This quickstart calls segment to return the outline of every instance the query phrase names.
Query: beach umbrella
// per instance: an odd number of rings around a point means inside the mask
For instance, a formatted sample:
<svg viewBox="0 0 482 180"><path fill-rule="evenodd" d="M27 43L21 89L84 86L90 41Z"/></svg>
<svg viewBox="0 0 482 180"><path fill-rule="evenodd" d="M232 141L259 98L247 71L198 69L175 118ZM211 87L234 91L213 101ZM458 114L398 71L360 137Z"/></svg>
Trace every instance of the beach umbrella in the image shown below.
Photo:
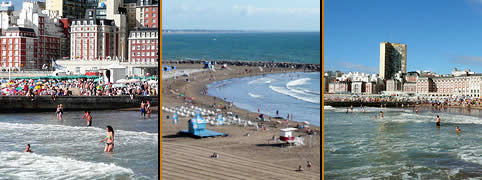
<svg viewBox="0 0 482 180"><path fill-rule="evenodd" d="M311 124L307 121L302 122L307 125Z"/></svg>
<svg viewBox="0 0 482 180"><path fill-rule="evenodd" d="M125 83L129 80L125 79L120 79L115 82L117 83Z"/></svg>
<svg viewBox="0 0 482 180"><path fill-rule="evenodd" d="M113 83L112 88L123 88L128 86L124 84L123 84L114 84Z"/></svg>
<svg viewBox="0 0 482 180"><path fill-rule="evenodd" d="M141 80L137 79L131 79L126 82L131 83L139 82Z"/></svg>

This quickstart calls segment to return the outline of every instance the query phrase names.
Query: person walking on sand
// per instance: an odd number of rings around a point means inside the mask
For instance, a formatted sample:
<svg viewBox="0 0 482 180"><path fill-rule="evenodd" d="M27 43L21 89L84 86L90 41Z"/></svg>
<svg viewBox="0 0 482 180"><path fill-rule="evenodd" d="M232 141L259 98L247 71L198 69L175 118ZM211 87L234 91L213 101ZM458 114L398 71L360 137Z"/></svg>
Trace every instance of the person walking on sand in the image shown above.
<svg viewBox="0 0 482 180"><path fill-rule="evenodd" d="M307 168L310 169L311 169L312 165L311 161L307 161Z"/></svg>
<svg viewBox="0 0 482 180"><path fill-rule="evenodd" d="M104 149L104 152L112 152L112 151L114 147L114 131L112 127L111 126L107 126L106 128L107 134L106 138L105 138L99 142L101 142L101 143L105 141L106 141L106 145Z"/></svg>
<svg viewBox="0 0 482 180"><path fill-rule="evenodd" d="M439 115L437 115L436 122L436 126L439 127L441 126L441 121Z"/></svg>
<svg viewBox="0 0 482 180"><path fill-rule="evenodd" d="M304 171L304 170L300 164L297 171L301 172Z"/></svg>

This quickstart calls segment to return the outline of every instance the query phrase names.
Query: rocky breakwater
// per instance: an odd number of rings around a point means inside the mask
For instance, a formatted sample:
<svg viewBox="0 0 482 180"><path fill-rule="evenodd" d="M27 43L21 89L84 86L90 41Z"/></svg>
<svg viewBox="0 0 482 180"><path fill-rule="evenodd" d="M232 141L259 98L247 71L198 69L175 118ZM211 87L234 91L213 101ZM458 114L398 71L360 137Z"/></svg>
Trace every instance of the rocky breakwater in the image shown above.
<svg viewBox="0 0 482 180"><path fill-rule="evenodd" d="M241 61L221 60L217 60L219 61L215 61L218 65L227 64L225 65L232 66L253 66L267 68L282 68L301 69L305 71L317 72L321 72L321 65L319 64L309 64L301 63L283 62L279 62L257 61ZM167 60L162 62L164 63L162 64L202 64L206 61L200 60Z"/></svg>

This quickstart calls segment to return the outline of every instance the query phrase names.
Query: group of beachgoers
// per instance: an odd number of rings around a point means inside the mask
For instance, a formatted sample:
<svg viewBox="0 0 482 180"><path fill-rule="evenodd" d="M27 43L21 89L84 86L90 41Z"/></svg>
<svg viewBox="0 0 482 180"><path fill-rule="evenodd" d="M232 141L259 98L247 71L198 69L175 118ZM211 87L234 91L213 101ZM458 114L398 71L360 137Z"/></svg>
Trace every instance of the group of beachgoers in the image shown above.
<svg viewBox="0 0 482 180"><path fill-rule="evenodd" d="M390 103L397 103L397 107L404 106L408 107L419 106L432 106L440 108L453 107L465 107L469 108L473 106L482 106L482 99L470 97L425 97L421 96L417 97L391 96L362 96L352 95L354 96L346 95L338 95L328 94L324 96L325 103L334 102L346 102L369 103L379 103L383 104Z"/></svg>
<svg viewBox="0 0 482 180"><path fill-rule="evenodd" d="M146 118L146 114L148 119L149 117L150 119L151 113L151 105L149 100L145 100L147 101L141 101L140 108L140 112L142 117L145 118Z"/></svg>
<svg viewBox="0 0 482 180"><path fill-rule="evenodd" d="M435 124L437 128L440 128L441 126L441 120L439 115L437 115ZM455 128L457 134L458 134L462 131L459 126L456 126L456 130Z"/></svg>
<svg viewBox="0 0 482 180"><path fill-rule="evenodd" d="M439 115L437 115L436 120L436 126L438 129L441 125L441 121ZM380 118L384 118L384 114L383 111L379 111L379 116L375 115L374 118L375 119ZM346 113L353 112L353 105L351 105L348 109L347 107ZM418 113L419 111L419 106L412 106L414 109L415 113ZM460 126L456 126L456 132L458 135L461 131L462 130L458 127ZM402 104L402 108L406 107L404 106L406 105ZM436 105L433 106L441 108L439 107L441 106ZM363 106L362 104L360 108L363 109ZM383 105L381 105L381 108L383 108ZM366 112L363 110L362 110L362 112Z"/></svg>
<svg viewBox="0 0 482 180"><path fill-rule="evenodd" d="M106 142L106 144L104 148L104 152L113 152L114 144L114 128L113 130L112 126L106 126L107 135L106 136L104 139L100 140L101 143ZM32 149L30 144L27 144L25 149L24 152L33 153Z"/></svg>
<svg viewBox="0 0 482 180"><path fill-rule="evenodd" d="M312 168L312 164L311 161L307 161L307 166L306 164L307 169L311 169ZM303 169L302 165L299 165L298 170L296 171L301 171L299 172L304 171L304 167Z"/></svg>
<svg viewBox="0 0 482 180"><path fill-rule="evenodd" d="M107 134L106 138L103 139L99 142L103 143L102 142L106 141L106 145L104 149L104 152L112 152L112 151L114 147L114 131L111 125L106 127ZM86 119L87 123L85 124L88 126L92 126L92 115L90 111L84 111L84 113L82 119ZM57 119L61 121L64 113L63 106L64 105L60 104L58 105L57 106L57 111L56 109ZM31 149L31 145L29 144L27 144L27 146L24 152L33 152Z"/></svg>
<svg viewBox="0 0 482 180"><path fill-rule="evenodd" d="M80 78L79 79L57 80L59 79L25 80L13 80L0 82L1 92L0 90L0 95L9 95L28 96L33 99L36 96L51 96L54 101L56 96L74 96L72 89L77 89L80 91L74 95L86 96L113 96L126 95L157 96L157 85L146 82L123 83L119 85L115 85L112 83L101 84L90 79Z"/></svg>

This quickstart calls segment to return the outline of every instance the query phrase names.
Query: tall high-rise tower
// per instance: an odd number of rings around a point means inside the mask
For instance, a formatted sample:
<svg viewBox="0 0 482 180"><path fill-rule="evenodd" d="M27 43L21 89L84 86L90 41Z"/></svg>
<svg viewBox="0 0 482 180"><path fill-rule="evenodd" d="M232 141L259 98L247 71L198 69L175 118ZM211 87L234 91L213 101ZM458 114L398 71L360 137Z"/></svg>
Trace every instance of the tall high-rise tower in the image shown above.
<svg viewBox="0 0 482 180"><path fill-rule="evenodd" d="M407 71L407 45L405 44L383 42L381 43L380 44L380 64L379 68L380 78L385 79L389 79L393 78L396 73L400 71L404 73L408 72Z"/></svg>

